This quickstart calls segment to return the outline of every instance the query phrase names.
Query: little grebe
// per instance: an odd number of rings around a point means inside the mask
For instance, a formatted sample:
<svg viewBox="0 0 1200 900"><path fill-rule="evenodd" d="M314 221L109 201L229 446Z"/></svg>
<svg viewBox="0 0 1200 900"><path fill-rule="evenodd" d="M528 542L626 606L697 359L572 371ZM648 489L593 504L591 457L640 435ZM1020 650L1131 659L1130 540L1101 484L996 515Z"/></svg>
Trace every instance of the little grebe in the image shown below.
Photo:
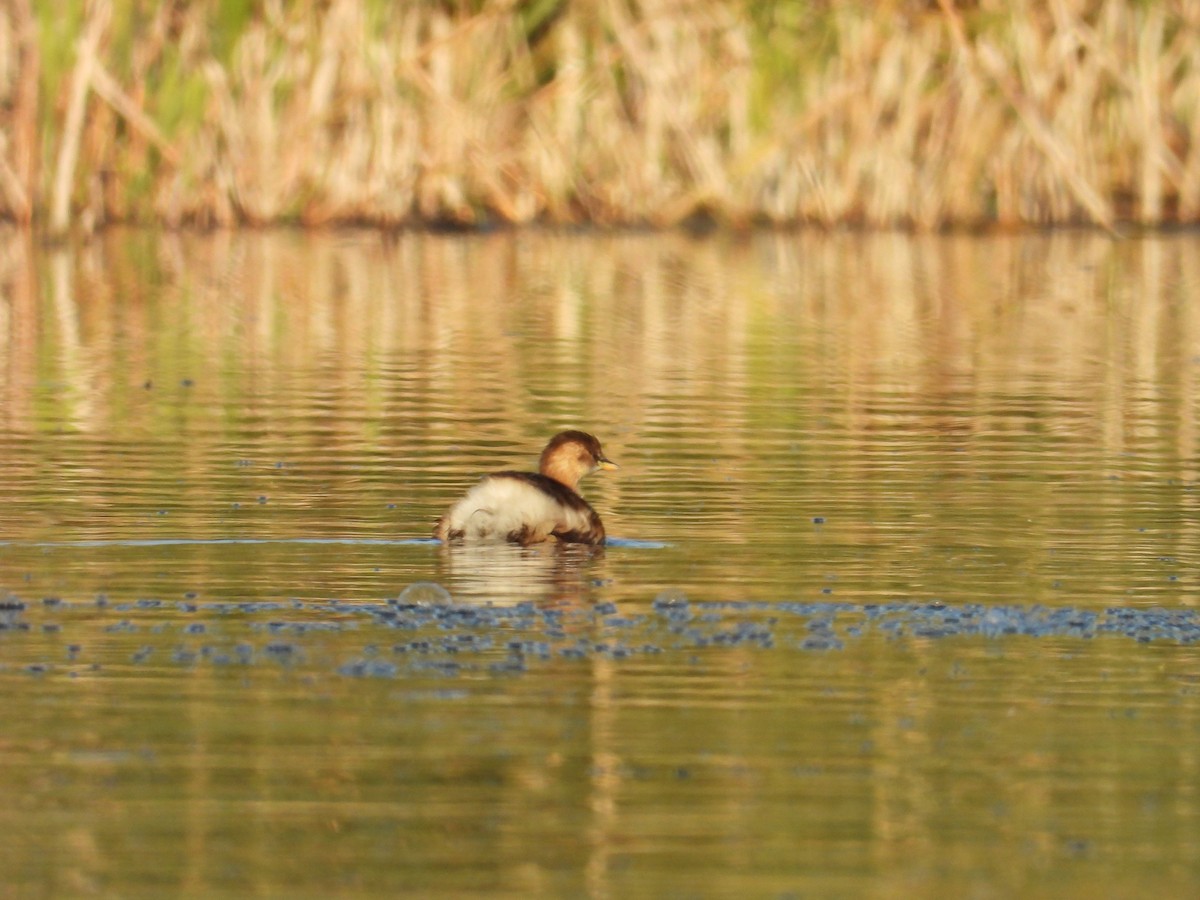
<svg viewBox="0 0 1200 900"><path fill-rule="evenodd" d="M617 469L617 465L604 456L600 443L595 437L582 431L568 430L554 436L540 455L538 473L504 471L486 475L440 518L435 527L434 536L445 542L463 540L505 540L526 545L549 540L597 545L605 543L605 531L599 516L578 491L579 479L598 469Z"/></svg>

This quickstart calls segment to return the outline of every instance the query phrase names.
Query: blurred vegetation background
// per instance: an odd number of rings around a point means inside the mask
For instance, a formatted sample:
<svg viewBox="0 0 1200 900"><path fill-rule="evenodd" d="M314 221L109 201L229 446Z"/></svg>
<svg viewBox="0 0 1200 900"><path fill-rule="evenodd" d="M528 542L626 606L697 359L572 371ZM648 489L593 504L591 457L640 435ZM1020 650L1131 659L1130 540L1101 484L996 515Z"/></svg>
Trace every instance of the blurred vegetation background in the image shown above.
<svg viewBox="0 0 1200 900"><path fill-rule="evenodd" d="M10 0L0 8L0 216L58 233L116 222L206 226L270 223L480 226L535 222L649 226L711 222L738 227L803 224L935 228L1060 223L1195 223L1200 217L1200 3L1195 0L882 0L868 3L809 0L435 0L185 0Z"/></svg>

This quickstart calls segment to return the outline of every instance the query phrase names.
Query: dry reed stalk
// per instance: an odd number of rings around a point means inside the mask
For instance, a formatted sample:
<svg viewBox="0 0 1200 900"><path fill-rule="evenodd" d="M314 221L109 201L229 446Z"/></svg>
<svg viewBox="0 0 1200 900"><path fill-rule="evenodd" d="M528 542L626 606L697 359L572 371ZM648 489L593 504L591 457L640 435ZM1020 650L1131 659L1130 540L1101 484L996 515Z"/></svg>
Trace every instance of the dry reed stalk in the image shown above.
<svg viewBox="0 0 1200 900"><path fill-rule="evenodd" d="M175 147L162 134L157 126L121 88L114 78L99 63L94 63L90 73L92 89L138 132L157 148L167 162L173 167L178 165L179 157Z"/></svg>
<svg viewBox="0 0 1200 900"><path fill-rule="evenodd" d="M1145 18L1138 36L1136 90L1134 96L1136 114L1144 144L1139 179L1140 212L1138 219L1144 223L1158 222L1162 215L1163 191L1161 165L1169 154L1162 141L1161 115L1159 94L1162 77L1159 65L1164 23L1162 8L1152 5L1145 10Z"/></svg>
<svg viewBox="0 0 1200 900"><path fill-rule="evenodd" d="M1181 210L1186 204L1187 168L1171 146L1171 139L1177 132L1170 103L1173 86L1186 87L1188 80L1186 69L1191 50L1187 45L1188 31L1180 29L1165 47L1165 22L1161 8L1150 6L1141 11L1147 21L1139 21L1135 10L1131 22L1115 3L1109 3L1102 18L1107 34L1098 34L1095 28L1065 12L1060 1L1053 9L1062 29L1102 65L1105 73L1130 100L1131 111L1120 111L1124 122L1141 146L1138 195L1142 198L1138 216L1141 222L1156 222L1162 219L1165 188L1162 182L1164 177L1179 194ZM1112 50L1110 36L1127 31L1138 36L1134 65L1130 66ZM1197 73L1191 73L1193 89ZM1125 176L1132 182L1132 172Z"/></svg>
<svg viewBox="0 0 1200 900"><path fill-rule="evenodd" d="M0 132L0 194L17 222L22 223L27 222L31 213L31 205L20 178L7 161L8 151L8 140L6 135Z"/></svg>
<svg viewBox="0 0 1200 900"><path fill-rule="evenodd" d="M69 97L52 189L50 215L48 226L51 236L62 236L67 232L70 218L70 201L82 133L85 123L84 116L92 69L96 61L100 42L111 18L111 3L107 0L95 0L89 6L84 30L77 44L76 59L69 90Z"/></svg>
<svg viewBox="0 0 1200 900"><path fill-rule="evenodd" d="M1056 169L1076 199L1089 213L1094 221L1110 232L1114 231L1113 216L1108 204L1093 185L1083 177L1076 167L1071 154L1012 75L1002 53L989 42L978 40L973 44L967 37L960 15L949 0L937 0L949 24L950 31L959 50L972 65L982 71L996 86L1019 117L1030 138Z"/></svg>
<svg viewBox="0 0 1200 900"><path fill-rule="evenodd" d="M99 58L100 48L112 16L111 0L95 0L89 7L85 28L77 47L76 61L70 84L68 106L55 172L48 229L51 236L60 237L67 232L70 223L71 203L76 170L87 123L85 119L88 94L92 90L137 132L151 142L170 166L178 165L178 154L152 121L126 93L105 69ZM102 199L90 204L90 216L105 205Z"/></svg>
<svg viewBox="0 0 1200 900"><path fill-rule="evenodd" d="M35 24L29 0L13 0L0 14L8 40L0 39L10 46L8 65L8 110L7 135L0 133L4 146L0 148L0 191L11 214L17 222L26 225L31 221L35 202L38 166L37 143L37 115L40 57Z"/></svg>

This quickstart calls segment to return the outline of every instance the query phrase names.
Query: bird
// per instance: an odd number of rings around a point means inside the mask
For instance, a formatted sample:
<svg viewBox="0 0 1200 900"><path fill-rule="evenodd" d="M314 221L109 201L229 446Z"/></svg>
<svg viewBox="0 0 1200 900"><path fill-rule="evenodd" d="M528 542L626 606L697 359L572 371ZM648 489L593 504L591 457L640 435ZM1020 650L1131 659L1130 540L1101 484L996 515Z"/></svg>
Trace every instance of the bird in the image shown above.
<svg viewBox="0 0 1200 900"><path fill-rule="evenodd" d="M600 517L579 492L579 481L596 470L614 470L620 467L605 456L599 440L588 432L567 429L553 436L540 455L538 472L502 471L485 475L437 521L433 534L444 543L485 540L506 541L527 546L547 541L595 545L605 544L606 534Z"/></svg>

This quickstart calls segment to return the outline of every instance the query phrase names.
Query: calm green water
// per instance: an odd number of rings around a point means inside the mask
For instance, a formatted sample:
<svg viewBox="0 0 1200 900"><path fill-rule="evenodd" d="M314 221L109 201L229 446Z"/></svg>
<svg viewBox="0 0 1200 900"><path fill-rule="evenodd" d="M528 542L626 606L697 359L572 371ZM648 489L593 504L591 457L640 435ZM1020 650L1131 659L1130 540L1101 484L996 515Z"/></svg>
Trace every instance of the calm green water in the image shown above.
<svg viewBox="0 0 1200 900"><path fill-rule="evenodd" d="M1112 241L1087 233L1002 237L798 234L725 237L568 235L533 232L479 236L112 233L85 247L49 251L0 234L0 684L7 702L0 730L0 896L99 896L1082 897L1196 896L1200 890L1200 575L1197 569L1200 235ZM564 426L593 430L622 470L594 475L583 487L616 541L599 553L442 548L427 540L434 518L484 470L532 466L546 437Z"/></svg>

